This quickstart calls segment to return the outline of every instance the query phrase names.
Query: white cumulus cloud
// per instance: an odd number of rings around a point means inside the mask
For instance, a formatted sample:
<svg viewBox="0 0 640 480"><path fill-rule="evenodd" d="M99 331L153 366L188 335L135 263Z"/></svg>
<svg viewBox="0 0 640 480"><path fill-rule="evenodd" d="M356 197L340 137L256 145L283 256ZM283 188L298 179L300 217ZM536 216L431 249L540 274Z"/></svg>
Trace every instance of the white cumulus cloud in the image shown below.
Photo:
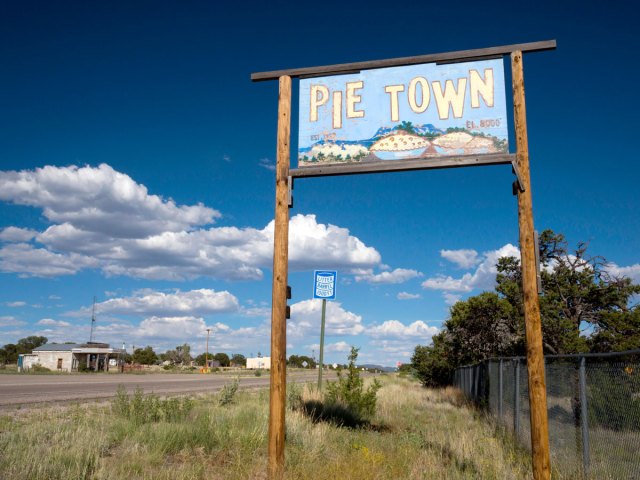
<svg viewBox="0 0 640 480"><path fill-rule="evenodd" d="M472 267L478 263L478 252L474 250L470 249L460 249L458 250L441 250L440 253L441 257L446 259L451 262L456 264L459 268L468 269Z"/></svg>
<svg viewBox="0 0 640 480"><path fill-rule="evenodd" d="M194 316L232 312L236 311L240 308L237 298L227 291L216 292L210 289L183 291L178 290L172 293L166 293L155 291L145 291L137 296L118 298L112 298L96 305L97 312L107 314L144 315L168 317L189 315Z"/></svg>
<svg viewBox="0 0 640 480"><path fill-rule="evenodd" d="M17 274L20 276L53 277L65 275L72 275L83 269L96 267L100 264L96 259L75 253L56 253L43 248L34 248L31 244L19 243L6 245L0 248L0 271Z"/></svg>
<svg viewBox="0 0 640 480"><path fill-rule="evenodd" d="M632 279L634 283L640 283L640 264L636 264L624 267L624 266L621 267L614 263L609 263L604 266L604 270L610 275L614 277L626 277Z"/></svg>
<svg viewBox="0 0 640 480"><path fill-rule="evenodd" d="M458 294L453 294L448 292L444 292L443 295L444 300L445 298L445 303L450 306L454 305L456 303L461 300L462 296Z"/></svg>
<svg viewBox="0 0 640 480"><path fill-rule="evenodd" d="M10 302L6 302L5 305L13 308L22 307L26 305L26 302L22 301L12 301Z"/></svg>
<svg viewBox="0 0 640 480"><path fill-rule="evenodd" d="M384 271L378 274L374 274L370 271L356 275L354 279L358 282L364 281L373 284L396 284L403 283L414 278L422 276L423 274L415 270L409 269L398 268L392 271Z"/></svg>
<svg viewBox="0 0 640 480"><path fill-rule="evenodd" d="M31 229L27 229L10 226L0 230L0 241L9 242L27 242L33 239L37 235L37 231Z"/></svg>
<svg viewBox="0 0 640 480"><path fill-rule="evenodd" d="M156 195L150 195L146 187L137 183L127 175L116 171L108 165L102 164L97 167L62 167L48 166L31 170L0 172L0 199L16 204L42 208L46 219L61 224L67 223L81 230L125 238L140 238L165 231L180 231L195 225L208 224L221 215L217 211L199 204L192 206L177 206L173 200L166 200Z"/></svg>
<svg viewBox="0 0 640 480"><path fill-rule="evenodd" d="M415 339L416 342L422 342L426 339L431 339L432 336L439 333L439 328L428 326L424 321L418 320L408 325L406 325L397 320L388 320L379 325L375 325L367 329L367 334L374 338L382 338Z"/></svg>
<svg viewBox="0 0 640 480"><path fill-rule="evenodd" d="M40 325L55 327L68 327L72 325L69 322L47 318L38 321L37 324Z"/></svg>
<svg viewBox="0 0 640 480"><path fill-rule="evenodd" d="M218 211L203 205L178 205L173 200L149 193L146 187L106 164L95 167L60 167L48 166L34 170L0 171L0 200L41 209L44 217L52 224L41 232L10 226L0 232L0 271L26 276L51 277L74 274L89 267L99 269L107 276L127 276L152 280L185 280L205 276L228 280L260 280L263 276L263 269L272 267L274 221L261 228L215 227L209 226L221 215ZM291 270L311 268L319 263L345 272L372 268L381 263L380 253L349 233L348 229L318 222L315 216L298 214L290 219L289 266Z"/></svg>
<svg viewBox="0 0 640 480"><path fill-rule="evenodd" d="M351 345L344 341L341 341L333 343L328 343L324 345L324 353L347 353L351 351ZM319 344L312 344L305 347L310 350L314 350L319 352L319 348L320 348Z"/></svg>
<svg viewBox="0 0 640 480"><path fill-rule="evenodd" d="M295 337L299 337L307 335L311 332L320 332L322 301L315 299L309 299L291 305L291 319L287 322L288 330L288 334ZM362 333L365 329L363 325L361 316L343 309L340 303L336 302L327 302L326 309L326 314L325 333L328 335L356 335Z"/></svg>
<svg viewBox="0 0 640 480"><path fill-rule="evenodd" d="M207 326L203 318L191 316L161 317L153 316L143 320L140 324L135 333L137 337L142 337L150 341L159 339L188 340L201 336L206 335Z"/></svg>
<svg viewBox="0 0 640 480"><path fill-rule="evenodd" d="M420 299L422 295L418 294L414 294L406 292L399 292L397 295L397 299L402 300L407 300Z"/></svg>
<svg viewBox="0 0 640 480"><path fill-rule="evenodd" d="M0 316L0 327L4 327L17 326L24 325L27 323L12 316Z"/></svg>
<svg viewBox="0 0 640 480"><path fill-rule="evenodd" d="M429 278L422 283L422 287L426 289L461 292L470 292L476 289L482 289L486 290L491 289L495 286L495 280L497 272L496 265L499 258L511 256L518 258L521 256L518 248L510 244L506 244L498 250L490 251L483 254L480 262L474 273L466 273L457 278L450 276L441 275Z"/></svg>

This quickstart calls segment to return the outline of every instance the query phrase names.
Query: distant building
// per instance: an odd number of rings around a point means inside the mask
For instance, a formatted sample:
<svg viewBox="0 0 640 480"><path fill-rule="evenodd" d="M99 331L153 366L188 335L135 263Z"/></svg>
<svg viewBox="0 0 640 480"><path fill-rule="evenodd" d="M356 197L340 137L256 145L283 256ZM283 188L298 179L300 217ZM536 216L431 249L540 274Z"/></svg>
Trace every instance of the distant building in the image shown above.
<svg viewBox="0 0 640 480"><path fill-rule="evenodd" d="M20 371L31 368L37 364L54 371L64 371L68 372L85 370L102 371L109 371L110 367L117 368L123 364L126 351L122 349L110 348L109 344L90 342L82 344L45 344L33 350L31 354L20 355L18 361L18 367Z"/></svg>
<svg viewBox="0 0 640 480"><path fill-rule="evenodd" d="M246 369L270 369L271 365L271 357L256 357L254 358L246 358Z"/></svg>

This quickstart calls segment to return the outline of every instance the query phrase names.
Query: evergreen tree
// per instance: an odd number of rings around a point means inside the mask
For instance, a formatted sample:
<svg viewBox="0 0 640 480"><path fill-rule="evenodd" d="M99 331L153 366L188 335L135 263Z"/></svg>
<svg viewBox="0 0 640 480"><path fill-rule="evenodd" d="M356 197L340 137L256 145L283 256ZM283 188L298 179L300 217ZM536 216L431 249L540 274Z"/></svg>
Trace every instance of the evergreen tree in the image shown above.
<svg viewBox="0 0 640 480"><path fill-rule="evenodd" d="M143 365L152 365L157 363L158 357L151 346L148 346L144 348L139 348L135 349L131 360L135 363Z"/></svg>
<svg viewBox="0 0 640 480"><path fill-rule="evenodd" d="M640 347L640 312L637 307L630 306L631 299L640 292L640 287L627 278L619 278L607 273L607 262L601 257L589 256L586 243L581 243L570 253L564 235L546 229L540 236L540 248L542 293L540 297L540 304L544 353L549 354L562 354L595 351L620 351ZM442 385L450 382L454 370L459 366L498 356L525 355L525 347L522 281L519 259L512 257L500 258L497 265L496 292L486 292L457 303L453 306L440 334L433 337L433 346L417 346L411 364L425 385ZM581 335L582 331L592 331L592 336Z"/></svg>

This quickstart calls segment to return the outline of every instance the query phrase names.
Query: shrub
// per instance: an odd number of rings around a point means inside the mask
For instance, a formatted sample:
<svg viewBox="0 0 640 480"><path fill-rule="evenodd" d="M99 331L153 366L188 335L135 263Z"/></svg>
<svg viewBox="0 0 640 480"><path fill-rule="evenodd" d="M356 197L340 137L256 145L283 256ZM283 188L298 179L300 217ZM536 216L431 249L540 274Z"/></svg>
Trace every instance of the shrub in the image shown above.
<svg viewBox="0 0 640 480"><path fill-rule="evenodd" d="M302 388L300 384L294 383L289 383L287 386L287 403L288 407L294 410L298 409L302 404Z"/></svg>
<svg viewBox="0 0 640 480"><path fill-rule="evenodd" d="M258 377L262 376L262 371L259 369L254 372L254 374L257 378Z"/></svg>
<svg viewBox="0 0 640 480"><path fill-rule="evenodd" d="M190 412L195 404L190 397L160 399L158 396L151 394L145 397L142 390L138 386L132 396L128 395L124 386L119 385L116 396L112 404L112 411L115 415L129 420L138 425L162 421L173 422L184 419Z"/></svg>
<svg viewBox="0 0 640 480"><path fill-rule="evenodd" d="M219 394L218 399L218 404L221 406L225 406L233 403L239 384L239 379L236 377L232 382L223 386Z"/></svg>
<svg viewBox="0 0 640 480"><path fill-rule="evenodd" d="M362 420L369 420L374 416L376 407L377 396L377 391L382 387L376 378L365 391L364 386L364 381L361 377L355 363L358 355L359 348L352 347L351 352L348 358L349 362L346 375L341 371L337 372L338 380L334 382L328 382L326 388L325 401L328 405L339 404L351 411L356 417Z"/></svg>

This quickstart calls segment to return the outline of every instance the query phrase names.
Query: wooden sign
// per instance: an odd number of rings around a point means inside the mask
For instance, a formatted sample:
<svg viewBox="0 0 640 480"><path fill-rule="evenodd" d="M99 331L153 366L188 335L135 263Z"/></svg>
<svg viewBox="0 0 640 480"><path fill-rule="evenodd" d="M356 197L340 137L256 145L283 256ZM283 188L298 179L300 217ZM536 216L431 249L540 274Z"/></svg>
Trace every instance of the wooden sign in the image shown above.
<svg viewBox="0 0 640 480"><path fill-rule="evenodd" d="M366 166L373 162L421 159L449 156L508 153L508 129L505 94L503 59L440 65L435 63L367 70L358 74L342 75L300 80L298 168L349 164Z"/></svg>
<svg viewBox="0 0 640 480"><path fill-rule="evenodd" d="M518 211L526 334L533 476L535 480L548 480L551 476L544 362L535 260L535 250L522 57L522 53L556 49L556 40L546 41L392 59L255 73L251 75L252 81L279 80L273 275L271 328L271 352L272 362L268 443L268 475L271 480L282 479L284 474L286 387L286 332L289 212L293 178L484 165L510 163L517 178ZM290 170L291 77L301 79L301 92L299 168ZM516 148L516 154L508 152L502 62L505 55L510 55Z"/></svg>

